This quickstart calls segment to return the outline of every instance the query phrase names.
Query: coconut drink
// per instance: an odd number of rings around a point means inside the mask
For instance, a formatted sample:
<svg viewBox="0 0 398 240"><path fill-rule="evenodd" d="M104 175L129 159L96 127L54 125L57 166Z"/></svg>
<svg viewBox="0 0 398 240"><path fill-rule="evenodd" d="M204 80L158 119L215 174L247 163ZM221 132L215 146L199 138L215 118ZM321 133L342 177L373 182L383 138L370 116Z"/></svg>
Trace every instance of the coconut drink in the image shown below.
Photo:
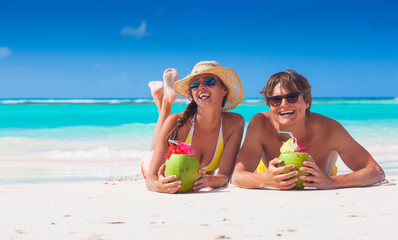
<svg viewBox="0 0 398 240"><path fill-rule="evenodd" d="M166 178L167 177L172 175L176 175L177 177L174 181L181 180L181 186L178 191L180 193L184 193L191 192L194 186L194 182L199 179L202 175L198 172L200 165L198 159L194 156L195 152L189 145L184 143L180 141L174 141L170 140L170 145L166 157L165 169L164 173Z"/></svg>
<svg viewBox="0 0 398 240"><path fill-rule="evenodd" d="M304 152L299 152L304 149L305 151L306 147L302 147L297 143L297 139L294 137L292 133L288 132L284 132L280 131L282 133L288 133L291 137L289 140L284 143L280 149L281 155L280 153L279 159L283 160L284 161L276 166L281 167L292 164L296 167L293 169L287 171L283 173L288 173L292 171L298 171L298 175L298 179L294 188L295 189L300 190L304 188L303 183L306 182L306 181L299 178L301 176L305 175L309 175L309 173L303 172L299 170L301 167L305 167L303 164L304 161L311 161L309 154Z"/></svg>

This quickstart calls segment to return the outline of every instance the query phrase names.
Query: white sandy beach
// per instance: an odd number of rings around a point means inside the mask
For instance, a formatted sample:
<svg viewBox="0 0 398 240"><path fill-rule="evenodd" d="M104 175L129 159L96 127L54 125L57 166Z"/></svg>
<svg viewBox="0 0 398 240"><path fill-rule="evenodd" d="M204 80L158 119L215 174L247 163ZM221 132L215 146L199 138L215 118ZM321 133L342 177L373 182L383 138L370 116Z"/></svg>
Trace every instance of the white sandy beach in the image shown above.
<svg viewBox="0 0 398 240"><path fill-rule="evenodd" d="M140 173L140 156L146 151L127 150L132 144L118 141L98 142L63 141L47 146L48 141L32 141L23 141L12 148L3 144L14 142L7 138L3 138L1 143L6 147L0 149L0 181L0 240L21 239L121 240L128 239L331 239L381 239L386 240L398 238L398 164L395 144L386 152L376 146L366 146L386 171L388 184L370 187L329 190L282 191L273 189L253 190L241 189L231 185L226 188L212 190L206 189L196 194L164 194L147 191ZM340 174L350 171L339 158L337 164ZM111 175L118 176L132 176L128 179L105 180ZM81 179L90 179L91 175L100 181L77 181ZM97 146L107 146L110 150L105 150Z"/></svg>
<svg viewBox="0 0 398 240"><path fill-rule="evenodd" d="M0 185L0 201L1 217L0 233L1 239L75 239L84 240L127 239L362 239L397 239L398 231L398 193L397 176L386 176L391 183L373 187L325 190L283 191L273 189L255 190L240 189L232 185L218 190L205 190L195 194L164 194L146 191L143 178L85 182L10 184Z"/></svg>

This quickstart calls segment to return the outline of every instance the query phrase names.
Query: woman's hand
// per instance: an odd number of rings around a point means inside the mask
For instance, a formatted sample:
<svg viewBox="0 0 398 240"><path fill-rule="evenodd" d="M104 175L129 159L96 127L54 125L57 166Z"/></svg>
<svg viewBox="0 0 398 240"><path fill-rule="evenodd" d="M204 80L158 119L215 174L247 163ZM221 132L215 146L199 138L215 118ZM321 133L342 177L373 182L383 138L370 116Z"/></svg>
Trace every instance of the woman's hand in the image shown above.
<svg viewBox="0 0 398 240"><path fill-rule="evenodd" d="M303 164L307 167L302 167L301 166L300 171L305 172L311 174L307 176L300 176L300 179L305 180L310 182L305 182L302 184L306 187L314 187L320 189L328 189L335 188L335 181L330 177L324 174L324 172L323 172L312 158L310 155L310 157L311 161L304 161Z"/></svg>
<svg viewBox="0 0 398 240"><path fill-rule="evenodd" d="M194 186L193 188L194 192L198 192L200 189L205 188L208 186L208 176L206 174L206 170L202 169L199 169L198 172L201 173L202 176L201 177L199 180L195 181Z"/></svg>
<svg viewBox="0 0 398 240"><path fill-rule="evenodd" d="M171 182L177 178L177 176L176 175L172 175L168 177L166 177L164 176L165 164L162 164L160 168L159 167L158 175L159 181L164 191L162 192L171 193L176 193L181 186L181 181L177 181Z"/></svg>
<svg viewBox="0 0 398 240"><path fill-rule="evenodd" d="M284 174L285 171L291 170L295 168L295 166L293 165L289 165L281 167L277 167L277 165L283 162L281 159L275 158L269 162L269 166L266 173L271 177L271 186L280 189L286 190L291 189L295 186L298 179L296 176L298 175L298 171L294 171Z"/></svg>

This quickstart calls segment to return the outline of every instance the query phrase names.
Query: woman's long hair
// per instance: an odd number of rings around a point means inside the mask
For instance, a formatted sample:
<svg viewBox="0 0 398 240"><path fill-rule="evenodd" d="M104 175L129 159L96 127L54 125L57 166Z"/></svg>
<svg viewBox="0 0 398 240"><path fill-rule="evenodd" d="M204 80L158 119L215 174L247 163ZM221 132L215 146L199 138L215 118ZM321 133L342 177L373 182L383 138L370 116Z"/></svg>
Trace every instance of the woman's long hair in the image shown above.
<svg viewBox="0 0 398 240"><path fill-rule="evenodd" d="M193 99L192 100L189 104L188 104L181 117L180 116L177 120L176 128L172 129L167 138L167 140L178 140L178 133L180 128L184 125L185 125L189 118L193 116L197 111L197 105Z"/></svg>

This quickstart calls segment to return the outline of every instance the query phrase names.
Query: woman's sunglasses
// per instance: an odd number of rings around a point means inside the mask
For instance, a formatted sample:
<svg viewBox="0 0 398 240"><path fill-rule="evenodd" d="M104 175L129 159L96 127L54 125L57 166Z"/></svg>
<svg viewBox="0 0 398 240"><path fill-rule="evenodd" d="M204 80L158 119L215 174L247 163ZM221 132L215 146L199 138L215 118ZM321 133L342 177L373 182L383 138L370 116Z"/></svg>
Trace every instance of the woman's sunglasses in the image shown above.
<svg viewBox="0 0 398 240"><path fill-rule="evenodd" d="M212 76L208 76L210 77L204 77L203 80L203 84L210 87L216 85L217 81L216 77ZM189 87L191 91L194 91L198 89L200 85L200 80L198 79L194 79Z"/></svg>
<svg viewBox="0 0 398 240"><path fill-rule="evenodd" d="M300 93L292 93L285 95L275 96L266 98L271 106L276 107L280 105L281 105L283 99L286 99L287 102L292 104L297 103L300 95L303 95L304 97L304 93L302 92L298 92Z"/></svg>

